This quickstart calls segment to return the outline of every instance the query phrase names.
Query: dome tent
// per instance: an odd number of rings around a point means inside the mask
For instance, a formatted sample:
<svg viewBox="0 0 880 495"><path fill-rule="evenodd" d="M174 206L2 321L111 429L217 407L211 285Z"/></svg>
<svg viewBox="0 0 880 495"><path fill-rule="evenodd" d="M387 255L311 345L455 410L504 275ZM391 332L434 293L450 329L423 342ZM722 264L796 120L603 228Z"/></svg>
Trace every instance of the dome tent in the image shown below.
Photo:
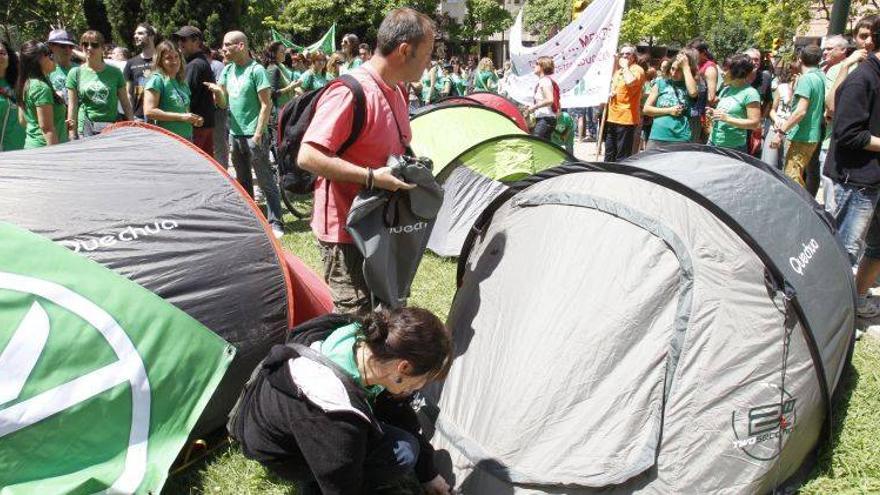
<svg viewBox="0 0 880 495"><path fill-rule="evenodd" d="M96 137L49 147L4 153L0 165L0 218L56 241L152 291L205 325L237 348L236 357L194 429L195 436L224 426L227 414L256 363L265 356L271 345L282 342L293 320L291 284L280 249L259 209L241 188L218 164L191 144L156 127L140 124L120 123Z"/></svg>
<svg viewBox="0 0 880 495"><path fill-rule="evenodd" d="M417 155L430 157L434 163L434 174L444 189L444 201L436 220L427 248L442 256L457 256L469 229L481 211L506 187L505 183L519 180L539 171L575 160L561 148L549 142L526 134L499 112L484 107L466 106L444 106L420 115L412 120L413 138L410 146ZM435 131L443 128L442 134Z"/></svg>
<svg viewBox="0 0 880 495"><path fill-rule="evenodd" d="M486 106L502 112L514 121L520 129L525 132L529 132L528 124L519 109L519 104L514 101L496 93L490 92L476 92L468 95L469 99L477 101Z"/></svg>
<svg viewBox="0 0 880 495"><path fill-rule="evenodd" d="M689 145L640 155L623 164L572 164L545 171L510 187L485 210L465 244L459 262L459 287L447 325L453 330L457 355L446 381L426 392L430 410L439 407L432 443L450 458L456 485L466 494L598 493L764 493L798 484L815 450L854 337L854 287L846 256L816 203L776 171L736 153Z"/></svg>

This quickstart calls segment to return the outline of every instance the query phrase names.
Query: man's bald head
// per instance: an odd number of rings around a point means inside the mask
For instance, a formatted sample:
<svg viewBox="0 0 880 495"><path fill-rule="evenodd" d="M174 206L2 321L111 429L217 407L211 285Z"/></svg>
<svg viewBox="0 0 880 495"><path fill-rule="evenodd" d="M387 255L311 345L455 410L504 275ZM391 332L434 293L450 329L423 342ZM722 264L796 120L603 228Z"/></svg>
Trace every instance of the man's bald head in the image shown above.
<svg viewBox="0 0 880 495"><path fill-rule="evenodd" d="M246 63L249 57L247 46L247 37L242 31L232 31L225 34L223 40L223 50L228 60L232 61L238 64Z"/></svg>
<svg viewBox="0 0 880 495"><path fill-rule="evenodd" d="M243 32L239 31L232 31L227 33L224 37L224 45L226 42L235 43L242 43L247 44L247 36Z"/></svg>

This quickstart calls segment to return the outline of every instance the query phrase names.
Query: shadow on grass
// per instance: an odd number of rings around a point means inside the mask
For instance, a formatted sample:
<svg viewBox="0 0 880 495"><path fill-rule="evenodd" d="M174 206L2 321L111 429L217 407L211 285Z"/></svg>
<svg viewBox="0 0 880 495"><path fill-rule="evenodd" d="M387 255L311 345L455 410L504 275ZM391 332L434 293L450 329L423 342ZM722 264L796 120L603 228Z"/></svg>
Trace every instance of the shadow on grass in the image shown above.
<svg viewBox="0 0 880 495"><path fill-rule="evenodd" d="M826 428L823 432L815 465L805 482L821 477L833 477L833 464L835 452L841 441L842 432L849 412L851 399L859 384L859 372L850 360L845 368L832 401L832 410L831 431L829 436Z"/></svg>
<svg viewBox="0 0 880 495"><path fill-rule="evenodd" d="M173 469L162 491L162 495L191 495L211 492L206 487L211 484L210 478L224 477L241 478L236 480L227 480L234 486L230 488L214 488L220 493L253 493L256 489L258 493L260 489L254 486L254 477L259 482L264 481L273 487L273 494L279 493L278 488L282 489L283 495L297 495L299 491L296 485L275 475L268 470L260 469L260 473L254 473L235 465L235 461L229 462L234 458L241 462L257 464L252 461L246 460L239 454L239 450L236 444L226 442L177 472ZM211 474L211 466L216 464L221 466L221 472ZM248 485L254 490L245 490ZM222 472L232 469L232 473Z"/></svg>

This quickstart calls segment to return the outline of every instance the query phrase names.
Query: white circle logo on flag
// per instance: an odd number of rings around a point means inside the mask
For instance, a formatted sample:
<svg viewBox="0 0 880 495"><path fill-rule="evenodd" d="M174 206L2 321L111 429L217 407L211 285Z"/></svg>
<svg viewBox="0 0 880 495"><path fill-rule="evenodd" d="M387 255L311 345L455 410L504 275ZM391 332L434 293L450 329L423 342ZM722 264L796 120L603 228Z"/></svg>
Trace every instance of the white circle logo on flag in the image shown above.
<svg viewBox="0 0 880 495"><path fill-rule="evenodd" d="M0 438L38 423L55 414L59 413L127 381L131 387L132 409L131 423L123 470L105 493L134 493L140 485L146 473L150 419L151 390L144 363L135 346L126 333L111 315L88 299L59 284L41 279L0 271L0 289L30 294L46 300L74 314L86 322L103 336L117 357L117 361L8 407L0 408ZM18 397L43 350L51 328L51 323L45 310L38 301L33 303L4 349L0 349L0 407Z"/></svg>

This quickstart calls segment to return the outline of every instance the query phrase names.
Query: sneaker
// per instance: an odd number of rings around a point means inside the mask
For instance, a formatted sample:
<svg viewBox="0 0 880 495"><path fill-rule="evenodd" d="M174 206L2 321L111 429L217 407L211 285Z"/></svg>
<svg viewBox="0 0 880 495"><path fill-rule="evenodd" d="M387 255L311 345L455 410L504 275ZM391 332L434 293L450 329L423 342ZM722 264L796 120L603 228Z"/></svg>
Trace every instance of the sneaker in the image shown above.
<svg viewBox="0 0 880 495"><path fill-rule="evenodd" d="M284 231L282 227L278 225L273 224L272 227L272 232L276 239L280 239L284 236ZM880 313L880 310L878 310L878 313Z"/></svg>
<svg viewBox="0 0 880 495"><path fill-rule="evenodd" d="M865 296L859 296L856 309L857 316L864 319L869 319L877 317L880 313L880 298Z"/></svg>

